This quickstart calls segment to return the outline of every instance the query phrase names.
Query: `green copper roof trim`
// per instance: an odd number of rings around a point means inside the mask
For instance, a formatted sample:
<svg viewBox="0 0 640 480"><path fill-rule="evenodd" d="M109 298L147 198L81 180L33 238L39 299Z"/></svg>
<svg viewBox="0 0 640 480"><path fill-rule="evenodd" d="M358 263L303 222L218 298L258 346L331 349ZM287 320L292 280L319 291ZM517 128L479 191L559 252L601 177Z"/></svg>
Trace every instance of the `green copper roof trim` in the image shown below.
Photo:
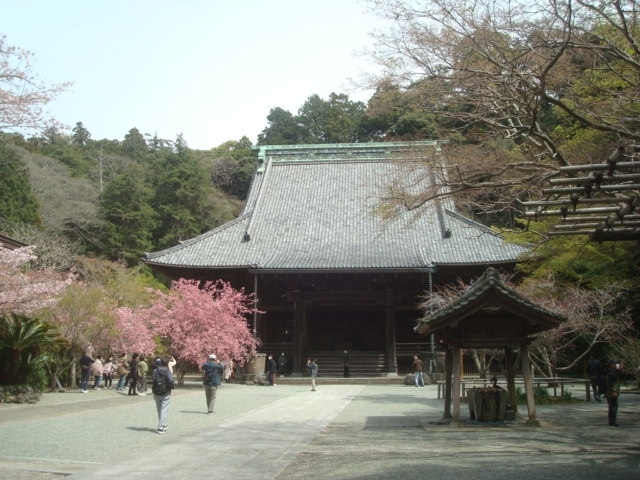
<svg viewBox="0 0 640 480"><path fill-rule="evenodd" d="M259 152L258 157L259 163L258 172L269 158L274 162L298 162L328 160L326 161L345 159L353 161L357 155L357 160L378 159L382 157L392 158L392 152L401 152L405 153L409 150L427 148L439 150L437 141L417 141L413 142L373 142L353 144L346 143L334 144L273 145L258 146Z"/></svg>

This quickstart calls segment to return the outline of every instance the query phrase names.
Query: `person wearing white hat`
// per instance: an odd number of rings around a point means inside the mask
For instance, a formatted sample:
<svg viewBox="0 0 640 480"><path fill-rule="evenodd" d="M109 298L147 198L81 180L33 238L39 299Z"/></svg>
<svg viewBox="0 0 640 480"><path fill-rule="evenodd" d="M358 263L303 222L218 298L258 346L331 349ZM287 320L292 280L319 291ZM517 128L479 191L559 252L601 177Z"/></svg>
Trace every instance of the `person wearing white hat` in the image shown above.
<svg viewBox="0 0 640 480"><path fill-rule="evenodd" d="M202 365L202 369L204 373L203 383L205 387L206 400L207 404L207 413L210 415L215 413L214 408L218 387L221 383L224 370L224 364L217 361L217 358L215 354L210 354L207 362Z"/></svg>

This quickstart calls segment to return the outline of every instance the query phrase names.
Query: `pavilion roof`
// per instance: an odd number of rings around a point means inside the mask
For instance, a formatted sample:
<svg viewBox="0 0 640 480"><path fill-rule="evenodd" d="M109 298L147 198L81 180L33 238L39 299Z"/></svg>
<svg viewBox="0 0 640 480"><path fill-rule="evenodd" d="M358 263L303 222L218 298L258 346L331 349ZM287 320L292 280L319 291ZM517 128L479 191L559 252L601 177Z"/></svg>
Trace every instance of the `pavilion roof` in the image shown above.
<svg viewBox="0 0 640 480"><path fill-rule="evenodd" d="M448 305L437 310L420 319L416 328L417 332L425 335L436 333L442 337L445 343L456 344L466 347L496 347L519 344L527 341L537 334L556 327L566 319L563 315L553 312L533 302L506 285L495 268L488 268L460 297Z"/></svg>

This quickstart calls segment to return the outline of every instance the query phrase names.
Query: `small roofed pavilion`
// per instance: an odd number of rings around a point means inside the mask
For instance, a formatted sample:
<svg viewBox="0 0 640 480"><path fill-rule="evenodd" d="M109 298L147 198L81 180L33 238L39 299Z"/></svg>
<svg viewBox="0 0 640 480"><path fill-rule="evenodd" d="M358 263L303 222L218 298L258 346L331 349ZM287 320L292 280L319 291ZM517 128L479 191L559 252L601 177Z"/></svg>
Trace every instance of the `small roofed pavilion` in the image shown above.
<svg viewBox="0 0 640 480"><path fill-rule="evenodd" d="M515 384L514 350L520 348L520 362L526 395L528 411L528 424L537 425L533 388L533 379L528 356L530 343L538 333L555 328L565 320L564 316L550 311L524 297L514 290L506 286L494 268L488 268L460 298L450 304L431 313L419 320L416 330L421 335L437 334L440 340L446 346L445 367L446 376L445 395L445 418L453 418L454 422L460 422L461 384L461 350L467 348L505 348L505 371L507 382L508 400L515 411L517 403Z"/></svg>

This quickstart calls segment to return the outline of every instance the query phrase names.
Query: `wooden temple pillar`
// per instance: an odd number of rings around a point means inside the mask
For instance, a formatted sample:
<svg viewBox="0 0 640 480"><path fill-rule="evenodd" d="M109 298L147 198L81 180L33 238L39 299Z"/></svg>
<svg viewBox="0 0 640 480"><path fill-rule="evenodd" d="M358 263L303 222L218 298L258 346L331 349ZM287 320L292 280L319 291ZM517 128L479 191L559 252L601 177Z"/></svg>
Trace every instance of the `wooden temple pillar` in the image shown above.
<svg viewBox="0 0 640 480"><path fill-rule="evenodd" d="M539 422L536 417L536 411L533 387L533 378L529 358L529 349L527 344L523 344L520 348L521 365L525 388L528 412L528 419L527 424L533 426L540 426Z"/></svg>
<svg viewBox="0 0 640 480"><path fill-rule="evenodd" d="M461 419L461 369L461 347L457 345L453 348L452 357L452 371L453 375L452 390L452 417L454 422L459 423Z"/></svg>
<svg viewBox="0 0 640 480"><path fill-rule="evenodd" d="M386 300L385 323L385 329L386 333L385 335L386 343L385 347L387 355L387 375L397 374L396 353L395 318L395 298L392 290L387 290Z"/></svg>
<svg viewBox="0 0 640 480"><path fill-rule="evenodd" d="M303 365L307 365L303 361L302 355L304 344L304 340L306 335L305 331L304 312L304 304L302 295L296 295L294 302L294 325L292 338L293 342L293 353L292 376L301 376Z"/></svg>
<svg viewBox="0 0 640 480"><path fill-rule="evenodd" d="M515 383L515 368L514 361L513 348L508 346L504 350L505 358L505 369L507 385L508 397L508 402L511 408L515 415L517 415L517 393Z"/></svg>
<svg viewBox="0 0 640 480"><path fill-rule="evenodd" d="M451 411L452 381L453 356L453 352L452 348L447 348L445 352L445 359L444 363L445 367L445 374L444 397L444 410L443 419L451 419L452 417Z"/></svg>

